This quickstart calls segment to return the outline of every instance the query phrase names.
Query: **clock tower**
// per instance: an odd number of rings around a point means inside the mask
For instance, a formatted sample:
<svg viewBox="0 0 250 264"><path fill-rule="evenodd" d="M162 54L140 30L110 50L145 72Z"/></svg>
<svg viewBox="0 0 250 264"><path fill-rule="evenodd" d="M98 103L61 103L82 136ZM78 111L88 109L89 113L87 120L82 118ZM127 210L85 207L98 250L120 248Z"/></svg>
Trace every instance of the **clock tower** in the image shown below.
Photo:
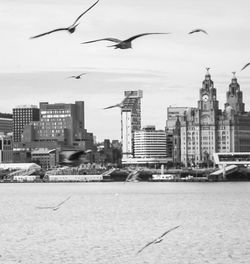
<svg viewBox="0 0 250 264"><path fill-rule="evenodd" d="M199 151L200 159L204 162L208 162L208 160L212 160L212 156L216 149L216 142L217 136L216 132L218 124L219 105L216 94L216 89L212 80L209 72L209 68L206 68L205 78L202 83L202 87L200 90L200 98L198 102L199 120L199 127L198 131L199 139Z"/></svg>
<svg viewBox="0 0 250 264"><path fill-rule="evenodd" d="M241 89L240 91L240 86L237 81L237 79L235 75L236 72L232 72L233 74L233 76L231 82L229 86L229 91L227 91L226 95L226 99L227 101L225 105L225 109L228 105L231 106L235 113L239 114L243 114L245 111L245 105L243 102L243 95Z"/></svg>
<svg viewBox="0 0 250 264"><path fill-rule="evenodd" d="M187 166L192 166L198 164L204 165L205 164L208 166L212 164L213 158L213 154L216 152L249 152L250 148L250 112L245 111L245 106L243 102L243 95L234 72L227 94L227 99L224 112L219 109L219 104L216 97L216 89L209 73L209 67L206 70L205 78L202 83L202 86L199 90L198 108L187 108L181 121L179 137L180 139L180 143L174 138L176 144L179 143L181 151L180 152L180 160Z"/></svg>
<svg viewBox="0 0 250 264"><path fill-rule="evenodd" d="M209 72L209 68L206 68L207 71L205 77L204 81L202 83L202 87L200 90L200 99L198 102L198 109L200 110L201 116L201 117L205 115L206 116L211 118L212 123L215 122L215 114L217 113L218 109L218 102L216 96L216 88L214 88L214 84L212 80L211 81L211 76Z"/></svg>

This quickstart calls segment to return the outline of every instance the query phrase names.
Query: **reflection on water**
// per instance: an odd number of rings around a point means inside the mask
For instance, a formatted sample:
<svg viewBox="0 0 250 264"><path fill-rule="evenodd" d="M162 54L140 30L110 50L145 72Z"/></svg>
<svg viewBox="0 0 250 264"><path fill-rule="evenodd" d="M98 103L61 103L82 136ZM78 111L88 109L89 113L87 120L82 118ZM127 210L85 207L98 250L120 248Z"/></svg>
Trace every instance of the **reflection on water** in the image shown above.
<svg viewBox="0 0 250 264"><path fill-rule="evenodd" d="M44 263L48 264L61 263L80 264L84 263L119 264L133 263L138 264L195 263L199 264L208 263L216 264L233 263L250 263L250 234L249 230L250 216L250 183L242 183L105 183L9 184L0 184L0 263ZM162 242L145 248L140 254L136 255L137 251L147 243L159 236L165 231L180 224L179 228L167 234ZM57 210L38 210L36 206L50 206L59 203L70 196L72 197Z"/></svg>

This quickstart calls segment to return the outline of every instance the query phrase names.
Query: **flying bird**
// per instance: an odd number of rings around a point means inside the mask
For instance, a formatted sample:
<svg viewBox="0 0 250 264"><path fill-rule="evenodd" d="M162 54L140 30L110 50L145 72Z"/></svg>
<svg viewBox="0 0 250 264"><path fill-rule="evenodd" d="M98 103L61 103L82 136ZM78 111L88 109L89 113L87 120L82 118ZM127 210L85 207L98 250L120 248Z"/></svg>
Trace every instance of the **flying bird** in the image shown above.
<svg viewBox="0 0 250 264"><path fill-rule="evenodd" d="M41 207L37 207L37 209L50 209L54 210L54 211L59 209L63 204L71 198L71 196L61 202L57 205L55 206Z"/></svg>
<svg viewBox="0 0 250 264"><path fill-rule="evenodd" d="M164 236L168 233L178 228L179 227L181 226L177 226L175 227L170 229L164 232L163 234L152 241L148 243L137 252L137 254L141 253L144 249L153 244L156 244L162 242Z"/></svg>
<svg viewBox="0 0 250 264"><path fill-rule="evenodd" d="M81 79L81 76L86 74L88 73L83 73L75 76L73 75L74 76L69 76L68 78Z"/></svg>
<svg viewBox="0 0 250 264"><path fill-rule="evenodd" d="M61 31L67 31L72 34L73 33L75 32L76 28L80 23L77 23L81 17L97 4L99 1L99 0L97 1L85 11L79 16L78 17L71 26L62 28L55 29L38 35L31 37L31 39L32 39L44 36L45 35L50 34L54 32Z"/></svg>
<svg viewBox="0 0 250 264"><path fill-rule="evenodd" d="M136 39L137 38L148 35L161 34L172 34L170 33L143 33L131 37L125 40L122 40L114 38L106 38L98 39L90 41L83 42L80 44L94 43L92 42L103 41L109 41L118 43L107 47L114 47L116 49L125 49L132 48L132 41Z"/></svg>
<svg viewBox="0 0 250 264"><path fill-rule="evenodd" d="M248 63L240 70L242 71L243 70L250 65L250 63Z"/></svg>
<svg viewBox="0 0 250 264"><path fill-rule="evenodd" d="M126 96L120 103L107 107L103 108L104 110L112 108L118 107L122 108L124 105L124 101L125 103L126 99L130 97L130 95Z"/></svg>
<svg viewBox="0 0 250 264"><path fill-rule="evenodd" d="M206 34L208 34L205 30L198 28L199 29L195 29L189 32L188 34L199 33L197 32L202 32Z"/></svg>

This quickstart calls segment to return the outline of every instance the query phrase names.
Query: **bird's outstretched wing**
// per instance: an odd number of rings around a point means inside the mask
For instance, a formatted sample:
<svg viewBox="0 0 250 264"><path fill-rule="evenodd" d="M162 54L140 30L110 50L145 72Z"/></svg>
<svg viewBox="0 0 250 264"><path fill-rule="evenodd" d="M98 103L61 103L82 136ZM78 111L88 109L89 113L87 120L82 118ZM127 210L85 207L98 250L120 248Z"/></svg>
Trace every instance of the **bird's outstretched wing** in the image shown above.
<svg viewBox="0 0 250 264"><path fill-rule="evenodd" d="M62 205L63 204L72 197L70 196L68 197L57 205L55 206L43 206L35 207L38 209L47 209L58 210Z"/></svg>
<svg viewBox="0 0 250 264"><path fill-rule="evenodd" d="M65 31L66 30L67 32L68 28L60 28L53 30L37 35L30 38L32 39L44 36L45 35L50 34L54 32L61 31Z"/></svg>
<svg viewBox="0 0 250 264"><path fill-rule="evenodd" d="M124 42L128 42L132 41L137 38L148 35L163 34L172 34L170 33L141 33L143 34L139 34L131 37L125 40L124 41Z"/></svg>
<svg viewBox="0 0 250 264"><path fill-rule="evenodd" d="M40 209L53 209L55 207L53 206L49 206L47 207L43 206L39 206L35 208Z"/></svg>
<svg viewBox="0 0 250 264"><path fill-rule="evenodd" d="M178 226L174 227L164 232L163 234L152 241L148 243L136 253L139 254L141 252L147 247L152 244L160 243L165 235L170 232L178 228L179 227L181 226Z"/></svg>
<svg viewBox="0 0 250 264"><path fill-rule="evenodd" d="M202 32L206 34L208 34L205 30L198 28L199 29L195 29L189 32L188 34L199 33L197 32Z"/></svg>
<svg viewBox="0 0 250 264"><path fill-rule="evenodd" d="M117 105L113 105L108 107L103 108L104 110L107 109L118 107L120 107L120 104L115 104Z"/></svg>
<svg viewBox="0 0 250 264"><path fill-rule="evenodd" d="M68 197L57 205L56 207L55 205L55 208L59 207L71 198L71 196Z"/></svg>
<svg viewBox="0 0 250 264"><path fill-rule="evenodd" d="M97 1L86 10L79 16L78 17L74 22L71 27L72 27L77 23L80 18L92 8L99 2L99 0Z"/></svg>
<svg viewBox="0 0 250 264"><path fill-rule="evenodd" d="M128 97L129 98L130 98L130 94L128 95L122 100L120 104L124 104L124 103Z"/></svg>
<svg viewBox="0 0 250 264"><path fill-rule="evenodd" d="M174 227L166 231L159 237L156 239L161 239L163 237L168 233L180 227L180 225L175 227Z"/></svg>
<svg viewBox="0 0 250 264"><path fill-rule="evenodd" d="M250 63L248 63L245 65L244 66L241 70L242 71L243 70L250 65Z"/></svg>
<svg viewBox="0 0 250 264"><path fill-rule="evenodd" d="M117 107L123 107L123 105L126 99L130 97L131 94L129 94L120 102L122 103L116 104L102 109L107 109Z"/></svg>
<svg viewBox="0 0 250 264"><path fill-rule="evenodd" d="M101 38L103 39L98 39L90 41L82 42L81 44L93 43L94 42L103 41L107 40L105 41L111 41L116 43L120 43L121 41L121 40L114 38Z"/></svg>
<svg viewBox="0 0 250 264"><path fill-rule="evenodd" d="M152 241L148 243L143 247L136 253L137 255L143 251L143 250L155 242L153 241Z"/></svg>

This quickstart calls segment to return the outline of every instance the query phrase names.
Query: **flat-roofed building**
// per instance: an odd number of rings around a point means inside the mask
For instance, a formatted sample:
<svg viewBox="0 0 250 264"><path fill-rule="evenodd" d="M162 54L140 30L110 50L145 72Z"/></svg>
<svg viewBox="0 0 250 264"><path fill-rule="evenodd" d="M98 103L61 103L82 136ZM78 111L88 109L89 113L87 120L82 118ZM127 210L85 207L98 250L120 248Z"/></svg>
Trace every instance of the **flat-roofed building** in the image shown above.
<svg viewBox="0 0 250 264"><path fill-rule="evenodd" d="M20 105L13 109L13 141L16 142L21 142L22 138L22 134L25 126L30 124L33 121L38 121L40 117L39 109L37 106L33 105Z"/></svg>
<svg viewBox="0 0 250 264"><path fill-rule="evenodd" d="M11 135L8 135L0 134L0 163L12 163L13 161L13 140Z"/></svg>
<svg viewBox="0 0 250 264"><path fill-rule="evenodd" d="M31 152L31 158L32 162L38 163L42 168L47 169L55 167L57 165L59 158L59 154L57 150L55 149L50 150L45 148L41 148L39 149L35 149L32 151Z"/></svg>
<svg viewBox="0 0 250 264"><path fill-rule="evenodd" d="M162 130L157 130L156 131L155 126L145 126L142 130L134 132L134 157L137 158L166 158L166 132Z"/></svg>
<svg viewBox="0 0 250 264"><path fill-rule="evenodd" d="M159 166L163 164L167 164L167 162L172 161L172 158L167 158L166 151L167 142L166 133L164 130L156 130L154 126L146 126L141 130L133 132L133 157L129 158L123 159L123 165L130 165L153 166Z"/></svg>
<svg viewBox="0 0 250 264"><path fill-rule="evenodd" d="M60 146L74 146L77 148L83 148L81 149L90 148L93 144L93 133L88 133L85 128L84 107L84 101L77 101L73 104L67 103L60 103L50 104L47 102L40 102L40 121L31 123L32 127L28 129L27 138L34 138L35 141L54 141L58 142Z"/></svg>
<svg viewBox="0 0 250 264"><path fill-rule="evenodd" d="M13 116L12 114L4 113L0 113L0 132L3 132L5 134L12 132L13 132Z"/></svg>
<svg viewBox="0 0 250 264"><path fill-rule="evenodd" d="M176 127L177 119L179 123L179 121L183 121L184 119L184 115L188 108L189 107L176 107L171 106L167 107L167 117L165 131L166 129L167 139L167 157L171 157L173 158L173 162L176 163L180 162L180 157L178 151L176 147L176 142L174 145L173 141L176 141L175 129Z"/></svg>

